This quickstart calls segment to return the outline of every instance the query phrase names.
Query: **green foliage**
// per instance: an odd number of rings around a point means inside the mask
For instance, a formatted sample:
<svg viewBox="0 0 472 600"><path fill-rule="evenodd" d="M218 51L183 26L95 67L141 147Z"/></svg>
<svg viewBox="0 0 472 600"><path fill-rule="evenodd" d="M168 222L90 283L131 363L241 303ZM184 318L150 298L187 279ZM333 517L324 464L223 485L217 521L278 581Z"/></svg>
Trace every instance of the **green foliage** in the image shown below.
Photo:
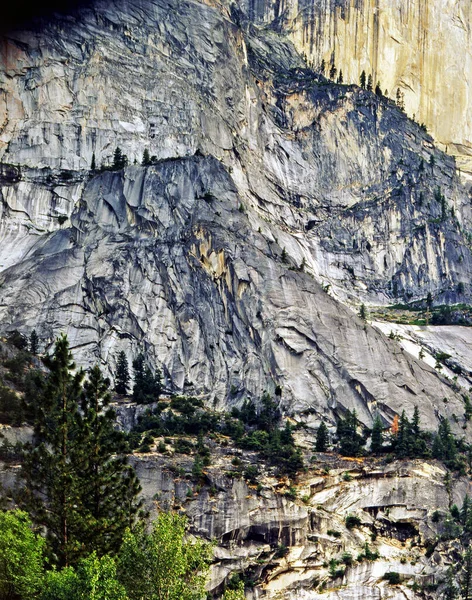
<svg viewBox="0 0 472 600"><path fill-rule="evenodd" d="M362 454L365 443L364 437L357 432L357 428L358 424L356 411L350 411L348 410L345 417L338 420L336 432L340 448L340 453L344 456L358 456Z"/></svg>
<svg viewBox="0 0 472 600"><path fill-rule="evenodd" d="M154 375L148 365L145 364L145 356L141 352L133 362L134 377L133 400L139 404L146 404L158 401L162 389L161 380L161 373L158 369Z"/></svg>
<svg viewBox="0 0 472 600"><path fill-rule="evenodd" d="M66 567L59 571L54 570L47 573L45 586L41 596L41 600L129 600L124 587L117 580L115 559L109 556L98 557L93 552L91 555L80 561L76 569L70 567Z"/></svg>
<svg viewBox="0 0 472 600"><path fill-rule="evenodd" d="M329 439L329 433L326 424L322 421L317 431L316 438L315 450L318 452L326 452L328 447Z"/></svg>
<svg viewBox="0 0 472 600"><path fill-rule="evenodd" d="M33 355L37 355L38 351L38 348L39 338L35 329L33 329L32 333L31 333L29 341L30 353Z"/></svg>
<svg viewBox="0 0 472 600"><path fill-rule="evenodd" d="M400 583L400 574L397 572L386 572L383 577L384 580L388 581L389 584L395 585Z"/></svg>
<svg viewBox="0 0 472 600"><path fill-rule="evenodd" d="M359 517L355 515L350 514L346 516L345 520L345 524L348 529L352 529L361 525L361 520Z"/></svg>
<svg viewBox="0 0 472 600"><path fill-rule="evenodd" d="M120 351L117 362L117 368L115 380L115 391L119 394L126 395L128 392L130 378L129 371L128 362L124 351Z"/></svg>
<svg viewBox="0 0 472 600"><path fill-rule="evenodd" d="M136 498L139 489L134 471L127 467L124 453L126 448L121 436L114 429L115 413L109 409L108 380L104 380L98 367L92 369L87 383L83 384L84 374L82 370L76 371L67 339L65 335L57 340L53 355L44 359L50 373L36 400L37 407L34 422L34 442L25 448L21 474L25 483L20 502L30 513L35 523L46 528L52 558L59 566L72 564L95 548L100 552L116 551L125 528L131 523L138 509Z"/></svg>
<svg viewBox="0 0 472 600"><path fill-rule="evenodd" d="M141 164L144 166L147 166L151 164L151 160L149 151L147 148L143 151L142 162Z"/></svg>
<svg viewBox="0 0 472 600"><path fill-rule="evenodd" d="M0 512L0 599L5 600L18 600L22 598L34 598L41 588L44 574L44 540L33 532L31 520L25 512L18 510Z"/></svg>
<svg viewBox="0 0 472 600"><path fill-rule="evenodd" d="M237 585L236 589L232 589L228 588L225 591L223 595L222 600L245 600L244 587L244 583L240 580Z"/></svg>
<svg viewBox="0 0 472 600"><path fill-rule="evenodd" d="M126 155L125 155L119 147L117 147L114 152L112 170L120 170L126 167L128 163L128 159Z"/></svg>
<svg viewBox="0 0 472 600"><path fill-rule="evenodd" d="M142 526L134 532L127 531L118 559L118 579L124 586L130 600L159 600L163 598L167 600L201 600L205 595L205 585L212 556L212 545L200 539L192 541L186 537L186 518L177 514L161 513L153 525L151 533L147 534Z"/></svg>
<svg viewBox="0 0 472 600"><path fill-rule="evenodd" d="M383 425L381 420L379 416L377 415L374 420L373 425L371 439L371 452L375 454L382 452L383 448Z"/></svg>
<svg viewBox="0 0 472 600"><path fill-rule="evenodd" d="M366 75L365 70L363 70L360 76L360 86L365 89L366 85Z"/></svg>
<svg viewBox="0 0 472 600"><path fill-rule="evenodd" d="M399 427L397 435L394 441L393 447L395 454L398 458L419 458L428 457L430 453L428 446L430 436L421 430L420 423L419 408L415 406L411 423L403 410L399 423Z"/></svg>
<svg viewBox="0 0 472 600"><path fill-rule="evenodd" d="M367 319L367 310L365 304L362 303L359 312L359 316L362 320L366 321Z"/></svg>

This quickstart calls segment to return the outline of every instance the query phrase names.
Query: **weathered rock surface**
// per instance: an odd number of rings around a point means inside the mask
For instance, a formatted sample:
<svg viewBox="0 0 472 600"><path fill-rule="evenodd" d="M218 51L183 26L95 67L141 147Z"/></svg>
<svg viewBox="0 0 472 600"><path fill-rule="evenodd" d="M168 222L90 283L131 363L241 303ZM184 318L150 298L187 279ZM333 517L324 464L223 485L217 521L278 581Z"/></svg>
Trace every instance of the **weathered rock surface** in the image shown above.
<svg viewBox="0 0 472 600"><path fill-rule="evenodd" d="M472 44L471 40L472 12L468 0L362 0L338 0L334 2L323 0L237 0L243 8L257 24L270 24L276 29L286 31L298 49L319 68L321 61L325 59L327 74L333 61L338 71L342 69L344 81L357 83L363 70L372 76L374 86L380 80L382 92L386 89L390 97L394 99L398 88L403 92L408 115L415 115L418 122L424 122L435 137L454 154L459 155L459 164L471 175L472 129L472 113L469 82L472 71Z"/></svg>
<svg viewBox="0 0 472 600"><path fill-rule="evenodd" d="M435 149L430 138L395 107L356 87L328 85L306 67L289 42L274 32L253 28L242 14L215 3L135 0L125 3L98 2L82 12L47 23L40 32L15 32L3 42L3 83L6 102L3 136L1 261L0 314L3 329L37 330L47 346L61 330L67 333L80 364L102 361L112 370L118 351L124 349L130 360L142 347L164 371L168 385L177 390L203 394L218 407L282 386L286 414L314 413L313 422L353 407L366 424L378 410L388 423L395 412L421 404L426 426L433 429L438 415L462 414L462 399L427 364L413 359L396 344L359 320L337 300L390 302L395 298L421 298L431 291L438 302L469 299L472 263L468 234L471 220L469 197L455 176L453 159ZM109 160L118 144L132 161L146 147L161 161L150 167L133 166L116 173L91 174L88 170L94 151L98 163Z"/></svg>
<svg viewBox="0 0 472 600"><path fill-rule="evenodd" d="M388 423L396 412L412 413L414 405L421 403L425 426L434 430L437 414L461 414L463 401L429 366L403 352L399 346L353 315L351 311L329 296L309 274L292 268L281 259L282 250L270 230L255 231L248 214L239 210L242 200L230 175L217 159L197 157L164 162L151 168L131 167L122 172L101 174L88 182L70 217L70 226L40 237L25 253L23 260L3 271L0 316L3 323L21 330L36 328L43 339L52 340L60 330L67 331L78 362L88 364L102 360L112 370L118 351L123 349L131 359L143 346L155 363L163 366L168 383L180 391L204 394L216 407L239 401L246 395L257 398L267 389L283 388L283 403L286 414L312 413L332 420L333 412L355 407L362 421L369 423L378 410ZM443 408L442 399L447 396L450 400Z"/></svg>
<svg viewBox="0 0 472 600"><path fill-rule="evenodd" d="M189 478L192 460L182 459L169 470L167 458L149 454L134 457L134 464L141 479L150 509L176 507L188 514L194 533L218 540L210 588L216 590L232 572L244 570L262 581L248 597L258 597L314 600L320 598L352 598L415 597L414 589L425 589L428 584L439 584L439 594L447 568L454 559L454 543L437 541L441 537L448 538L447 510L452 503L462 504L465 494L471 491L470 482L460 478L453 480L448 490L444 483L447 471L436 462L414 461L390 464L337 461L337 465L325 463L328 468L303 476L297 486L298 499L287 498L287 488L275 479L261 476L258 491L241 480L232 479L223 474L230 458L222 453L211 468L205 469L206 485L200 491ZM343 567L342 556L351 555L343 575L336 577L329 575L328 563L335 558ZM401 585L392 587L382 578L388 572L400 573ZM379 552L376 560L360 559L367 543L371 552ZM360 525L350 529L346 527L346 516L358 516ZM180 470L180 477L175 478L175 470Z"/></svg>

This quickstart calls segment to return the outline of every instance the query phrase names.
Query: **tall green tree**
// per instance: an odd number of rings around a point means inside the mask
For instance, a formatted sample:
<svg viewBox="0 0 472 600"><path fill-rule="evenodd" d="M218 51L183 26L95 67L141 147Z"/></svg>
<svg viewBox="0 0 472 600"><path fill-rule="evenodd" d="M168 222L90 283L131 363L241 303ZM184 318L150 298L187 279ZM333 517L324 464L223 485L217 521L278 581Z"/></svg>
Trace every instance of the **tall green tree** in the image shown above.
<svg viewBox="0 0 472 600"><path fill-rule="evenodd" d="M128 159L126 155L122 152L121 148L117 147L114 152L113 159L113 163L112 168L115 170L120 170L126 167L128 163Z"/></svg>
<svg viewBox="0 0 472 600"><path fill-rule="evenodd" d="M205 585L213 552L212 545L200 539L190 540L186 534L186 519L182 516L170 513L161 513L153 525L152 531L148 535L142 527L133 532L127 531L118 561L118 579L124 586L130 600L200 600L205 597Z"/></svg>
<svg viewBox="0 0 472 600"><path fill-rule="evenodd" d="M366 75L365 70L363 70L360 76L360 86L363 88L367 87L366 86Z"/></svg>
<svg viewBox="0 0 472 600"><path fill-rule="evenodd" d="M379 416L376 414L373 424L371 439L371 451L375 454L382 452L383 448L383 424Z"/></svg>
<svg viewBox="0 0 472 600"><path fill-rule="evenodd" d="M17 600L36 597L43 584L45 558L44 555L44 539L33 532L31 520L25 512L18 510L0 512L0 599L5 600Z"/></svg>
<svg viewBox="0 0 472 600"><path fill-rule="evenodd" d="M37 333L35 329L34 328L30 336L30 350L31 354L36 355L37 355L38 351L38 345L39 339Z"/></svg>
<svg viewBox="0 0 472 600"><path fill-rule="evenodd" d="M118 356L117 367L115 382L115 391L119 394L126 395L128 392L130 378L129 371L128 362L124 351L120 351Z"/></svg>
<svg viewBox="0 0 472 600"><path fill-rule="evenodd" d="M34 419L34 442L25 448L21 474L25 483L19 500L30 513L35 523L46 528L53 563L62 566L76 564L79 559L94 550L101 554L117 551L126 527L130 526L139 507L137 500L139 488L135 474L126 464L125 447L122 436L114 430L114 413L110 408L109 381L104 379L98 367L92 369L85 385L83 370L76 371L67 339L64 335L57 340L53 355L45 361L49 369L48 377L36 400L38 406Z"/></svg>
<svg viewBox="0 0 472 600"><path fill-rule="evenodd" d="M77 433L77 424L76 420L84 375L82 369L74 373L75 367L66 337L62 336L57 340L53 354L45 359L45 363L49 370L49 376L36 411L34 427L34 439L32 444L26 446L21 473L25 484L20 502L28 511L36 523L45 527L54 558L59 565L66 565L75 559L80 548L77 534L81 527L80 506L80 495L77 479L71 458L76 449Z"/></svg>
<svg viewBox="0 0 472 600"><path fill-rule="evenodd" d="M158 369L155 374L151 370L147 364L144 354L140 353L137 358L133 361L134 380L133 395L133 400L140 404L145 404L157 401L162 390L161 379L161 373Z"/></svg>
<svg viewBox="0 0 472 600"><path fill-rule="evenodd" d="M121 543L126 528L132 526L140 505L137 497L141 489L134 471L127 463L126 451L127 447L123 435L114 428L116 413L109 406L111 398L109 391L109 380L104 378L98 366L91 368L88 379L84 384L81 402L81 411L76 415L77 425L77 447L72 459L80 491L82 511L87 520L87 526L81 533L80 538L88 552L95 551L100 555L117 552Z"/></svg>
<svg viewBox="0 0 472 600"><path fill-rule="evenodd" d="M143 151L142 164L143 166L147 166L151 164L150 154L148 149L147 148Z"/></svg>
<svg viewBox="0 0 472 600"><path fill-rule="evenodd" d="M326 452L328 447L329 439L329 433L326 424L322 421L317 431L316 438L315 450L318 452Z"/></svg>
<svg viewBox="0 0 472 600"><path fill-rule="evenodd" d="M345 417L338 420L337 427L337 433L340 449L340 453L344 456L357 456L362 453L365 442L364 437L357 432L358 423L356 411L352 411L348 410Z"/></svg>

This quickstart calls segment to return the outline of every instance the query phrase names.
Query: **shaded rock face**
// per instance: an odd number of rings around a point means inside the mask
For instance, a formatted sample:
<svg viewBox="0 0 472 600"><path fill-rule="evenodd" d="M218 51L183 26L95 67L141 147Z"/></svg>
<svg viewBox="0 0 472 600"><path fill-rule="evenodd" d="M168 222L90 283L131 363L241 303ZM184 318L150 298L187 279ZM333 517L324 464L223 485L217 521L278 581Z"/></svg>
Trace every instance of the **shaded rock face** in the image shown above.
<svg viewBox="0 0 472 600"><path fill-rule="evenodd" d="M151 361L163 366L168 384L180 391L204 394L218 408L239 401L246 395L256 398L280 384L283 389L283 407L288 414L313 413L332 419L335 410L356 409L362 421L369 423L377 410L389 421L404 408L411 415L415 404L421 404L424 425L434 428L438 414L462 414L463 402L429 366L408 356L398 345L354 316L352 312L327 294L308 272L290 269L271 230L254 231L251 216L239 209L242 199L231 176L218 160L196 156L188 159L171 160L149 168L131 167L120 173L106 173L88 180L70 217L70 226L41 237L24 252L23 259L3 272L0 315L2 322L20 330L36 328L43 339L52 341L58 330L66 330L79 364L89 364L102 360L112 369L118 352L123 349L131 359L144 347Z"/></svg>
<svg viewBox="0 0 472 600"><path fill-rule="evenodd" d="M133 463L140 477L149 510L174 507L188 515L192 533L217 540L209 588L216 593L235 570L259 581L254 590L246 590L248 598L284 598L288 599L349 598L416 597L411 584L416 583L416 590L435 583L440 598L447 567L457 558L455 544L438 538L448 539L447 508L451 503L462 504L465 494L470 492L470 483L464 478L456 479L448 488L444 483L447 471L435 462L412 461L387 465L340 463L334 468L303 475L297 485L298 499L287 498L285 485L261 474L259 489L224 475L224 457L215 458L215 465L205 470L206 485L202 489L184 475L191 470L191 460L182 458L172 469L180 468L182 475L176 478L169 469L168 459L154 455L142 455L133 457ZM390 572L400 573L400 586L389 586L383 575ZM330 570L328 565L334 558L342 568L338 574ZM370 552L379 555L374 559L362 558L367 543ZM347 516L358 518L355 528L346 527Z"/></svg>
<svg viewBox="0 0 472 600"><path fill-rule="evenodd" d="M402 90L408 115L415 115L418 122L424 122L435 137L458 156L462 167L470 174L471 170L470 151L472 137L470 127L472 121L469 82L472 65L472 49L471 40L472 14L469 1L463 0L417 0L413 2L406 0L329 0L240 0L239 4L255 23L271 24L280 30L286 31L298 49L319 68L323 59L326 64L326 74L334 60L338 73L342 69L344 81L358 83L362 71L372 75L373 85L380 81L382 93L386 90L391 98L395 98L397 89Z"/></svg>
<svg viewBox="0 0 472 600"><path fill-rule="evenodd" d="M437 415L462 414L462 401L428 365L411 358L395 343L357 319L339 300L383 303L433 295L436 301L468 300L471 294L470 197L455 176L453 159L434 148L432 140L394 106L352 86L332 86L308 69L289 41L273 31L255 28L238 9L199 2L134 0L130 2L98 2L76 14L45 23L40 31L12 32L2 43L3 114L1 187L0 314L3 331L16 328L28 334L35 327L48 347L59 332L66 332L81 365L102 361L113 371L117 353L124 349L130 361L141 348L164 370L167 384L175 390L202 394L220 408L281 385L285 413L332 417L334 412L353 407L366 424L378 410L388 423L395 412L421 405L425 426L435 428ZM87 170L94 152L97 164L109 163L116 145L133 161L148 147L157 164L98 175Z"/></svg>

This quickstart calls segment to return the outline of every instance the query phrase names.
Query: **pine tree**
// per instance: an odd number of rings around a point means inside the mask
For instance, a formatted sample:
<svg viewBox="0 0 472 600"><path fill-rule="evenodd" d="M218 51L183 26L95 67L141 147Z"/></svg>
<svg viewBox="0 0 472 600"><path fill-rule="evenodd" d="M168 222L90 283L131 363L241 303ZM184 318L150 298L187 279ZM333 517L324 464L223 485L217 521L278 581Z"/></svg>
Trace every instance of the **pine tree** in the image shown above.
<svg viewBox="0 0 472 600"><path fill-rule="evenodd" d="M112 168L115 170L120 170L126 167L128 160L126 156L119 147L117 147L114 152L113 160L113 164Z"/></svg>
<svg viewBox="0 0 472 600"><path fill-rule="evenodd" d="M456 600L459 594L459 590L456 582L456 578L452 566L450 566L447 571L445 589L444 587L443 598L445 600Z"/></svg>
<svg viewBox="0 0 472 600"><path fill-rule="evenodd" d="M366 321L367 319L367 310L365 304L361 304L361 306L359 312L359 316L362 320Z"/></svg>
<svg viewBox="0 0 472 600"><path fill-rule="evenodd" d="M143 153L142 161L142 165L145 166L147 166L151 164L150 155L149 150L146 148Z"/></svg>
<svg viewBox="0 0 472 600"><path fill-rule="evenodd" d="M463 572L461 580L461 596L462 600L472 600L472 548L469 547L463 556Z"/></svg>
<svg viewBox="0 0 472 600"><path fill-rule="evenodd" d="M145 356L141 352L133 362L134 377L133 400L139 404L145 404L157 401L161 392L162 387L161 382L161 374L159 370L157 370L155 376L151 370L145 363Z"/></svg>
<svg viewBox="0 0 472 600"><path fill-rule="evenodd" d="M333 62L330 69L329 74L330 79L334 81L336 77L337 70L335 65L334 62Z"/></svg>
<svg viewBox="0 0 472 600"><path fill-rule="evenodd" d="M323 420L317 430L316 439L316 443L315 448L317 452L326 452L328 447L329 439L329 434L328 429Z"/></svg>
<svg viewBox="0 0 472 600"><path fill-rule="evenodd" d="M410 427L410 423L406 415L404 410L402 412L399 423L399 429L395 449L395 454L400 458L405 458L410 456L411 434Z"/></svg>
<svg viewBox="0 0 472 600"><path fill-rule="evenodd" d="M129 384L130 378L127 358L124 351L120 351L118 356L116 376L115 383L115 390L118 394L125 395L128 393Z"/></svg>
<svg viewBox="0 0 472 600"><path fill-rule="evenodd" d="M80 492L71 459L76 443L78 406L84 374L81 370L74 374L75 365L72 358L67 339L65 335L57 340L53 355L46 358L45 363L50 372L37 412L34 430L34 442L26 447L21 473L25 483L23 496L19 501L28 511L37 525L45 527L54 559L60 565L67 565L76 559L79 547L78 532L84 526L80 516Z"/></svg>
<svg viewBox="0 0 472 600"><path fill-rule="evenodd" d="M37 355L38 351L38 343L39 339L37 333L35 329L34 328L30 336L30 350L31 354L36 355Z"/></svg>
<svg viewBox="0 0 472 600"><path fill-rule="evenodd" d="M343 74L342 69L340 69L337 82L339 84L343 84Z"/></svg>
<svg viewBox="0 0 472 600"><path fill-rule="evenodd" d="M348 410L344 419L339 419L336 432L340 447L340 453L344 456L357 456L362 453L362 450L365 443L363 438L357 431L357 415L355 410L351 412Z"/></svg>
<svg viewBox="0 0 472 600"><path fill-rule="evenodd" d="M372 76L373 75L369 74L367 82L367 89L368 91L372 91L373 89L373 85Z"/></svg>
<svg viewBox="0 0 472 600"><path fill-rule="evenodd" d="M91 162L91 170L94 171L96 170L96 161L95 152L93 152Z"/></svg>
<svg viewBox="0 0 472 600"><path fill-rule="evenodd" d="M375 93L378 97L382 97L382 92L380 84L380 82L377 82L375 89Z"/></svg>
<svg viewBox="0 0 472 600"><path fill-rule="evenodd" d="M366 85L366 75L365 70L363 70L360 76L360 86L365 89Z"/></svg>
<svg viewBox="0 0 472 600"><path fill-rule="evenodd" d="M383 448L383 425L381 420L379 416L377 415L374 420L373 424L371 440L371 451L375 454L382 452Z"/></svg>
<svg viewBox="0 0 472 600"><path fill-rule="evenodd" d="M109 406L111 398L109 391L109 380L104 378L98 366L94 366L90 371L88 380L84 385L80 411L77 415L77 450L72 458L80 490L82 509L87 518L87 527L81 534L81 540L88 552L95 551L100 555L118 551L126 527L131 527L141 504L136 500L140 487L134 471L127 465L126 454L126 443L121 433L114 430L115 413Z"/></svg>
<svg viewBox="0 0 472 600"><path fill-rule="evenodd" d="M325 60L323 59L322 59L320 67L320 71L323 76L325 74L326 64Z"/></svg>
<svg viewBox="0 0 472 600"><path fill-rule="evenodd" d="M469 522L471 518L472 514L472 505L469 496L466 494L464 498L462 507L460 511L460 520L461 524L465 527Z"/></svg>

